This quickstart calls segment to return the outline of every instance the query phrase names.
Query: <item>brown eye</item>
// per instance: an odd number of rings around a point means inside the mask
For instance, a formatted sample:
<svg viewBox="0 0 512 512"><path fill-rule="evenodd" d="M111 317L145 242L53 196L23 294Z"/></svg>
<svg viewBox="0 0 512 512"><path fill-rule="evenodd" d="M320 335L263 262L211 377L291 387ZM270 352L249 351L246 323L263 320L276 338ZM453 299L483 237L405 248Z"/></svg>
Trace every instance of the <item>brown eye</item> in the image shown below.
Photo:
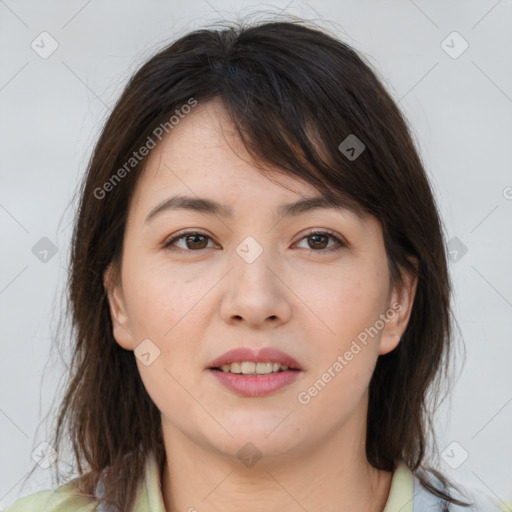
<svg viewBox="0 0 512 512"><path fill-rule="evenodd" d="M310 250L308 252L314 252L322 254L326 253L330 253L339 250L347 245L338 237L332 233L327 231L316 231L308 234L300 240L307 240L308 247L305 248ZM334 246L330 246L328 245L331 240L335 242Z"/></svg>
<svg viewBox="0 0 512 512"><path fill-rule="evenodd" d="M197 232L186 232L172 239L163 246L170 251L181 252L193 252L199 250L206 249L208 241L211 240L209 236L205 234ZM184 240L184 244L180 247L175 247L176 242Z"/></svg>
<svg viewBox="0 0 512 512"><path fill-rule="evenodd" d="M312 244L312 248L315 249L325 249L327 246L329 237L325 235L321 235L317 234L316 235L312 235L307 238L311 241L313 241Z"/></svg>
<svg viewBox="0 0 512 512"><path fill-rule="evenodd" d="M207 238L207 237L197 234L199 235L190 235L185 237L185 244L186 244L188 248L197 249L201 249L206 247L205 242Z"/></svg>

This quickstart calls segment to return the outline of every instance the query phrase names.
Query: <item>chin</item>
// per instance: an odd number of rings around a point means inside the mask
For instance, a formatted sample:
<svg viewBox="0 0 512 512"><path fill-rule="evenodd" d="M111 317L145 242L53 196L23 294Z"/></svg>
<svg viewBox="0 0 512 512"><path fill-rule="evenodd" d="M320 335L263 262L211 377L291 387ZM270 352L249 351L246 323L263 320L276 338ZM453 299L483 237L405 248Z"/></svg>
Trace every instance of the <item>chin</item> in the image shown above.
<svg viewBox="0 0 512 512"><path fill-rule="evenodd" d="M261 466L265 459L287 458L296 452L301 443L299 439L292 437L287 433L278 432L279 428L271 432L275 427L275 423L272 428L260 430L255 428L234 430L229 430L233 437L223 436L223 442L219 439L210 439L210 445L218 454L231 459L236 459L248 467L257 462Z"/></svg>

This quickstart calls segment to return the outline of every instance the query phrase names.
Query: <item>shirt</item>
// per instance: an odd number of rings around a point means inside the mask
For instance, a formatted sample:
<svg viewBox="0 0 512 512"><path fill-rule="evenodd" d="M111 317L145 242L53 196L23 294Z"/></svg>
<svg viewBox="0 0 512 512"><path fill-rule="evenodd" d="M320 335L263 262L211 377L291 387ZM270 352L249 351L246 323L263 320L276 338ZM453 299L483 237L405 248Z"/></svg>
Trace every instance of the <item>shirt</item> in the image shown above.
<svg viewBox="0 0 512 512"><path fill-rule="evenodd" d="M441 499L433 495L423 488L415 475L404 462L399 462L393 474L389 495L383 512L427 512L442 511L442 503ZM4 512L109 512L105 504L98 506L86 498L73 493L75 483L78 477L54 490L41 491L19 499ZM165 512L159 473L155 456L151 453L147 458L144 476L138 487L132 512ZM450 504L450 511L457 512L510 512L505 508L499 508L486 496L479 494L471 497L479 501L475 507L465 508Z"/></svg>

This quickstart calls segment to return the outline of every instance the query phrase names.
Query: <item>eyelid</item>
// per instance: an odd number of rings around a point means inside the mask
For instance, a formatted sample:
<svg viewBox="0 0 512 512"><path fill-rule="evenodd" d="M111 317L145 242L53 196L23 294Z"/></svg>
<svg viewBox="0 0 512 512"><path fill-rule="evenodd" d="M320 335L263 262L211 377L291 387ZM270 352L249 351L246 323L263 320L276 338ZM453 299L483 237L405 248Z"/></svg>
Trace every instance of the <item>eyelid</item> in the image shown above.
<svg viewBox="0 0 512 512"><path fill-rule="evenodd" d="M338 240L340 242L346 245L346 244L344 240L340 235L333 231L327 228L310 228L303 233L302 232L300 240L305 237L310 236L316 234L327 234Z"/></svg>

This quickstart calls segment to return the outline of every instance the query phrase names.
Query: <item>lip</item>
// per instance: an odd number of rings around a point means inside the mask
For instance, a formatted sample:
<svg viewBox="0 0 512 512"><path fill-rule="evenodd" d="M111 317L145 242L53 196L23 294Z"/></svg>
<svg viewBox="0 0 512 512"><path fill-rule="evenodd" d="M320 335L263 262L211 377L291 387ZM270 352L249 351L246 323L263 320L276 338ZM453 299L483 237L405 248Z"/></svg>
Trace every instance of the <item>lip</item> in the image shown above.
<svg viewBox="0 0 512 512"><path fill-rule="evenodd" d="M210 363L209 362L208 370L219 382L232 391L238 394L251 397L258 397L270 394L276 392L295 381L303 371L303 369L297 360L288 354L278 349L271 347L267 347L257 350L245 347L240 347L228 351ZM258 375L251 375L235 374L218 370L222 365L234 362L275 362L289 367L288 370L275 373Z"/></svg>
<svg viewBox="0 0 512 512"><path fill-rule="evenodd" d="M302 370L301 365L293 357L278 349L271 347L267 347L257 350L245 347L241 347L230 350L208 364L209 369L219 368L225 364L230 364L233 362L242 362L246 361L251 362L277 362L294 370Z"/></svg>
<svg viewBox="0 0 512 512"><path fill-rule="evenodd" d="M251 397L261 397L278 391L294 382L302 373L302 371L296 370L289 370L271 374L259 375L250 375L234 374L213 369L207 370L222 384L230 390L240 395Z"/></svg>

